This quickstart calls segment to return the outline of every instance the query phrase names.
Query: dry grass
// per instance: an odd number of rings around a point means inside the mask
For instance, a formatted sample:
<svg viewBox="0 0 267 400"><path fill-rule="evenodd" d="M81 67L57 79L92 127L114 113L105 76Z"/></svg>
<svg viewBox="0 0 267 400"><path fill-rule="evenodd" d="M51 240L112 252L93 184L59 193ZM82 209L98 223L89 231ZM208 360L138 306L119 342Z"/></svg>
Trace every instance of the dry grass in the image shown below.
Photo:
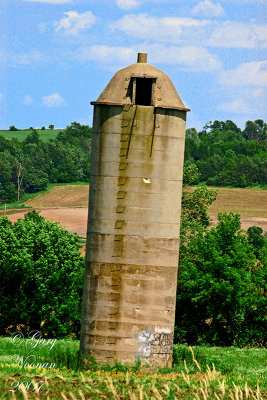
<svg viewBox="0 0 267 400"><path fill-rule="evenodd" d="M89 190L89 185L68 185L66 186L56 186L51 189L47 192L33 199L27 200L24 204L27 206L37 208L88 208Z"/></svg>
<svg viewBox="0 0 267 400"><path fill-rule="evenodd" d="M243 216L267 218L267 210L266 206L267 202L267 190L255 189L218 188L218 193L216 201L209 207L209 214L216 214L220 212L238 212ZM68 185L66 186L58 186L54 187L47 192L33 199L26 201L24 204L31 207L38 208L61 208L88 207L89 189L89 185Z"/></svg>
<svg viewBox="0 0 267 400"><path fill-rule="evenodd" d="M199 365L199 372L192 374L187 371L179 373L175 372L164 373L144 367L136 373L132 371L123 372L115 371L94 371L90 370L79 372L64 369L64 371L56 370L52 372L46 371L46 375L29 371L17 373L13 376L4 375L2 383L2 399L11 400L17 400L22 399L26 400L37 399L57 400L61 399L68 400L83 400L88 399L97 400L101 399L106 400L114 399L129 400L227 400L266 400L266 392L258 385L250 387L246 381L241 383L230 382L225 375L217 371L213 363L212 369L208 367L204 372ZM17 388L11 393L10 388ZM40 381L44 384L39 386ZM31 390L27 390L28 385ZM42 388L39 392L37 388Z"/></svg>
<svg viewBox="0 0 267 400"><path fill-rule="evenodd" d="M226 188L219 188L217 198L215 202L210 206L208 210L210 214L215 214L223 212L232 212L239 213L243 217L254 217L267 218L267 190L255 189L248 189Z"/></svg>
<svg viewBox="0 0 267 400"><path fill-rule="evenodd" d="M87 213L89 193L89 185L67 185L65 186L58 186L54 187L47 192L43 194L25 202L28 207L36 208L42 216L51 221L58 222L69 230L77 233L82 237L86 237L86 231ZM251 189L219 188L216 201L209 207L208 211L213 221L213 225L217 223L217 214L223 212L231 212L239 213L241 216L242 229L246 229L250 226L256 225L262 227L264 231L267 231L267 190L255 189ZM22 217L27 210L23 211L20 210L20 213L14 214L9 217L13 222Z"/></svg>

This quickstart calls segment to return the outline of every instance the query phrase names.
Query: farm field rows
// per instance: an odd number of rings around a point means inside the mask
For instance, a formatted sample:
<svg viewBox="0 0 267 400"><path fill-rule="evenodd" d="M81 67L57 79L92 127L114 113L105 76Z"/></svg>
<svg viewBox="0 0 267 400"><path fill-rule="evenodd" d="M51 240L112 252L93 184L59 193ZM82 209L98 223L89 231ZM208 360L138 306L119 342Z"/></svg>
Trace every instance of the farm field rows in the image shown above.
<svg viewBox="0 0 267 400"><path fill-rule="evenodd" d="M218 193L216 201L210 206L208 210L210 214L216 214L222 212L230 212L239 213L243 217L250 217L267 218L267 190L258 189L224 188L218 188Z"/></svg>
<svg viewBox="0 0 267 400"><path fill-rule="evenodd" d="M28 207L34 208L38 210L42 216L51 221L58 222L66 228L82 237L86 237L89 193L89 185L69 185L65 186L56 186L43 194L27 201L24 204ZM216 224L217 218L217 213L226 211L240 213L242 225L244 229L254 225L259 226L265 231L267 231L267 212L264 206L267 202L267 191L258 189L239 189L219 188L216 201L210 206L209 211L212 220L212 224ZM10 220L14 222L19 218L22 218L27 210L20 210L16 213L9 214Z"/></svg>

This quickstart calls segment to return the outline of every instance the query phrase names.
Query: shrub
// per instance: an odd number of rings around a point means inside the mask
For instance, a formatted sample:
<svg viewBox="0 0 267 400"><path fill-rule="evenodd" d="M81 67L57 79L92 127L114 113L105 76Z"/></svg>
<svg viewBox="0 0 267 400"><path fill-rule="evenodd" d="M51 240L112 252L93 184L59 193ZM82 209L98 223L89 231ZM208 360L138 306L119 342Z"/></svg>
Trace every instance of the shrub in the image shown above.
<svg viewBox="0 0 267 400"><path fill-rule="evenodd" d="M46 189L49 182L47 174L41 170L35 170L31 169L26 172L24 179L24 186L27 193L34 193L40 191L42 191Z"/></svg>
<svg viewBox="0 0 267 400"><path fill-rule="evenodd" d="M9 127L9 130L12 131L18 131L18 129L13 125Z"/></svg>
<svg viewBox="0 0 267 400"><path fill-rule="evenodd" d="M19 219L14 225L4 216L0 218L0 272L2 283L0 294L0 335L15 330L20 326L26 331L35 330L41 330L44 335L63 337L70 335L78 336L80 325L82 287L84 268L84 260L80 253L77 236L70 233L56 224L45 220L34 211L26 214L24 219Z"/></svg>
<svg viewBox="0 0 267 400"><path fill-rule="evenodd" d="M215 345L232 345L263 344L266 339L264 327L266 300L264 293L266 289L266 272L262 264L257 262L251 246L248 242L246 233L241 230L240 218L238 214L219 214L219 221L218 226L199 233L189 243L187 251L183 253L183 257L180 262L179 270L176 313L176 341L192 344L208 343Z"/></svg>
<svg viewBox="0 0 267 400"><path fill-rule="evenodd" d="M266 256L267 246L267 236L263 234L263 229L259 227L255 226L252 226L248 228L247 232L248 238L248 242L253 246L254 252L257 258L266 263L266 258L267 257L264 257L265 259L262 258L263 252L264 252Z"/></svg>
<svg viewBox="0 0 267 400"><path fill-rule="evenodd" d="M197 167L196 164L192 163L185 163L183 173L183 184L193 185L199 183L199 172Z"/></svg>

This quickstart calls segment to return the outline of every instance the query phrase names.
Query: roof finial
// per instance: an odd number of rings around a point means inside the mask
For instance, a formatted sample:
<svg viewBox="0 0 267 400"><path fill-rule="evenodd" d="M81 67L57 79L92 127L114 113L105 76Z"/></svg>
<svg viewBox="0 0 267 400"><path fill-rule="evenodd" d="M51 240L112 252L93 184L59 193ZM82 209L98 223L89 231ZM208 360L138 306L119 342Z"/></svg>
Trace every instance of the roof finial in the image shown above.
<svg viewBox="0 0 267 400"><path fill-rule="evenodd" d="M138 55L137 62L140 63L147 63L147 53L138 53Z"/></svg>

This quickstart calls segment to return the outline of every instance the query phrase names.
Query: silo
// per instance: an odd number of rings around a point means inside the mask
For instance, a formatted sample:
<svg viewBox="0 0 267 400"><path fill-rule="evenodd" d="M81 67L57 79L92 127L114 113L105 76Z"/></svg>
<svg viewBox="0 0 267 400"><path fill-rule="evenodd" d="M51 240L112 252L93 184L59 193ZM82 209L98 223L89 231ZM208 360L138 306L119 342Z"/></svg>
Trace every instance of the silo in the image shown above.
<svg viewBox="0 0 267 400"><path fill-rule="evenodd" d="M91 103L94 107L89 204L85 281L84 285L81 336L81 353L93 356L98 361L111 363L115 360L131 362L138 358L153 365L170 366L172 361L172 352L176 296L179 242L179 234L186 114L190 110L185 107L169 77L164 73L153 66L146 63L147 53L138 53L138 62L117 72L96 101Z"/></svg>

